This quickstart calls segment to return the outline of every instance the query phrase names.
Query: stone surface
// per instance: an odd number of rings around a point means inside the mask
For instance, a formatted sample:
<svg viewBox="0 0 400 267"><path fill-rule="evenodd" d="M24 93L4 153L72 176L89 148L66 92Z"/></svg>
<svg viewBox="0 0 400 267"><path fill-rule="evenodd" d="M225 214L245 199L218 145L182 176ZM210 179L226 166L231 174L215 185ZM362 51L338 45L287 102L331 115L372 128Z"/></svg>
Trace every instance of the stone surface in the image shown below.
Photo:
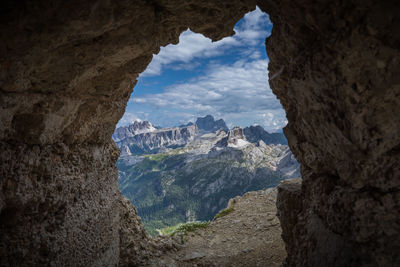
<svg viewBox="0 0 400 267"><path fill-rule="evenodd" d="M396 1L318 1L258 1L260 8L269 13L274 26L272 35L266 42L269 59L269 75L271 88L280 100L286 111L289 122L284 131L294 154L302 166L302 207L294 227L293 240L295 244L289 252L287 266L400 266L400 147L400 70L399 66L400 31L400 7ZM280 216L291 216L287 211Z"/></svg>
<svg viewBox="0 0 400 267"><path fill-rule="evenodd" d="M289 259L299 245L296 243L296 239L293 235L295 227L298 221L298 214L301 212L302 208L301 183L301 179L297 178L291 179L281 182L277 189L278 192L276 205L277 207L277 217L279 218L282 230L282 238L285 242L287 252L289 257L287 258ZM286 260L287 262L290 260Z"/></svg>
<svg viewBox="0 0 400 267"><path fill-rule="evenodd" d="M211 1L158 0L114 1L99 0L79 1L19 1L5 0L0 3L0 145L1 149L0 184L0 265L114 265L118 263L119 205L121 198L117 185L117 171L114 164L119 154L111 142L111 134L123 112L137 77L146 67L160 46L178 42L179 34L189 27L215 40L233 34L233 26L245 13L255 7L255 0ZM380 1L367 0L323 1L258 0L257 5L269 14L274 26L272 34L267 43L270 84L286 111L289 123L285 131L290 146L302 167L302 207L292 234L296 244L286 261L287 265L308 266L336 266L340 263L349 266L400 266L400 148L400 70L399 66L400 28L400 7L396 0ZM339 248L344 244L348 253L344 255Z"/></svg>
<svg viewBox="0 0 400 267"><path fill-rule="evenodd" d="M154 263L154 259L166 254L175 253L181 247L178 242L167 236L160 236L156 238L151 238L145 230L135 207L132 206L129 200L125 198L121 198L119 202L120 214L120 230L119 234L120 238L119 248L120 246L119 262L119 266L153 266L158 264L150 264Z"/></svg>
<svg viewBox="0 0 400 267"><path fill-rule="evenodd" d="M120 201L120 230L119 234L120 238L120 257L119 266L144 266L152 256L157 248L156 244L145 230L141 222L135 207L133 207L128 199L122 198Z"/></svg>
<svg viewBox="0 0 400 267"><path fill-rule="evenodd" d="M5 0L0 3L0 158L0 266L30 266L37 265L50 266L113 266L118 264L120 233L120 208L121 195L118 188L116 163L119 153L111 138L116 124L122 115L139 73L143 71L161 46L178 42L180 33L190 27L192 31L202 33L214 40L233 34L233 25L246 13L255 7L255 1L188 1L184 0L154 1L149 0L121 1L90 0L86 1L17 1ZM135 245L146 241L138 240L131 249L137 249L137 253L132 255L141 262L143 249Z"/></svg>
<svg viewBox="0 0 400 267"><path fill-rule="evenodd" d="M276 201L277 191L276 187L264 190L247 192L246 194L230 199L228 206L233 209L230 213L214 220L205 228L198 229L183 236L175 235L173 239L177 245L177 249L163 254L150 260L150 264L154 266L187 266L281 266L286 254L283 241L281 237L281 230L279 221L276 215Z"/></svg>
<svg viewBox="0 0 400 267"><path fill-rule="evenodd" d="M67 266L86 266L92 264L111 266L119 260L119 212L117 199L121 197L117 181L115 162L119 154L118 148L112 143L104 145L93 144L67 145L63 144L39 145L16 144L0 142L1 182L0 245L0 266L34 266L41 265L46 266L63 264Z"/></svg>

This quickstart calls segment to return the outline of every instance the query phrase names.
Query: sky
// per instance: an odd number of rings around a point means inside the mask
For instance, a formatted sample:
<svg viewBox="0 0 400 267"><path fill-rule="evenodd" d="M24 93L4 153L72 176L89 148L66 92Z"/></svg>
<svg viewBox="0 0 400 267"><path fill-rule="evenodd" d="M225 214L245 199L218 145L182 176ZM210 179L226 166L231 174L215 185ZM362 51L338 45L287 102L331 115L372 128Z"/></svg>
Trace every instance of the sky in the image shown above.
<svg viewBox="0 0 400 267"><path fill-rule="evenodd" d="M214 42L200 34L187 30L181 34L177 45L170 45L161 48L159 54L155 55L147 68L140 76L128 103L125 114L116 126L122 126L132 123L136 120L148 120L154 125L162 127L170 127L195 122L196 118L210 114L216 119L224 119L229 127L240 126L260 125L270 132L280 131L287 123L286 115L279 101L270 89L268 82L268 59L265 49L265 38L271 34L272 25L267 14L262 12L258 7L255 11L246 14L234 27L235 35Z"/></svg>

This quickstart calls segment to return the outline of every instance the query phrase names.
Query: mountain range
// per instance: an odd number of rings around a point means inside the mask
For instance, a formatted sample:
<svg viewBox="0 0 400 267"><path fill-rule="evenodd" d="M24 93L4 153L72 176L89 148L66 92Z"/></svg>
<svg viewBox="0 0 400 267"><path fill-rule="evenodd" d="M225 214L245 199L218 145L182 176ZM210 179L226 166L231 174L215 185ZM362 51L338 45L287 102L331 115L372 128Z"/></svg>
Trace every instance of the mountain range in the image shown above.
<svg viewBox="0 0 400 267"><path fill-rule="evenodd" d="M260 126L240 127L228 128L223 119L215 120L210 114L205 117L198 118L195 123L169 128L159 128L146 121L141 122L137 121L131 125L117 128L113 136L114 140L121 150L121 155L117 162L117 166L119 170L119 180L121 191L137 208L146 228L151 234L155 234L157 229L183 222L201 220L211 220L219 210L225 207L230 198L243 194L248 191L263 189L276 186L281 180L294 177L300 177L299 165L287 145L287 140L282 133L268 133Z"/></svg>

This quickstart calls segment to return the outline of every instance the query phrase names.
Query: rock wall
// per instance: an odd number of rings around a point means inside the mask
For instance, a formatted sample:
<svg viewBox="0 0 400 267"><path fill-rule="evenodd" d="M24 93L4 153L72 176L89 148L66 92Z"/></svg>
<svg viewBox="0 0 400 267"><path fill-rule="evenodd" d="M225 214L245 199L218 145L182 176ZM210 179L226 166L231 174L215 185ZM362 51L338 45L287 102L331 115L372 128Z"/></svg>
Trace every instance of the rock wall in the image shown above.
<svg viewBox="0 0 400 267"><path fill-rule="evenodd" d="M112 143L102 145L92 144L66 145L62 143L47 145L36 145L0 142L1 176L0 253L0 266L34 266L38 265L49 266L59 266L63 264L70 266L86 266L91 264L112 266L118 260L119 246L119 221L118 204L117 200L120 196L119 188L117 183L115 162L119 153L118 148Z"/></svg>
<svg viewBox="0 0 400 267"><path fill-rule="evenodd" d="M255 0L231 0L215 1L153 0L115 1L99 0L43 1L5 0L0 3L0 158L0 265L81 265L117 265L119 258L119 235L121 198L117 182L117 171L114 165L119 153L110 139L116 124L122 115L138 74L144 70L160 46L178 42L179 34L189 27L215 40L233 34L233 26L244 14L255 7ZM271 86L286 110L289 123L285 130L290 145L302 167L303 184L301 193L302 205L295 224L284 235L289 236L287 265L306 266L362 265L381 266L399 265L400 217L400 139L399 30L399 6L396 1L363 1L259 0L257 4L269 14L274 24L272 36L267 42Z"/></svg>
<svg viewBox="0 0 400 267"><path fill-rule="evenodd" d="M269 13L274 25L272 36L267 41L267 49L270 60L269 69L270 84L286 111L289 122L284 131L294 154L302 166L302 204L295 224L283 229L288 253L287 266L400 266L400 260L400 116L400 70L399 66L400 52L400 7L396 1L305 1L259 1L260 8ZM291 218L290 210L281 210L282 227ZM284 194L277 199L284 200Z"/></svg>
<svg viewBox="0 0 400 267"><path fill-rule="evenodd" d="M282 231L282 238L286 245L286 251L289 256L295 254L299 244L293 242L297 239L293 236L294 234L293 230L298 221L298 215L302 209L302 199L301 190L302 180L299 178L295 178L282 181L278 187L278 194L276 202L277 210L277 216L280 220ZM291 257L287 257L283 265L290 265L288 261ZM295 265L296 263L291 264Z"/></svg>
<svg viewBox="0 0 400 267"><path fill-rule="evenodd" d="M87 1L44 1L21 1L5 0L0 3L0 159L0 266L114 266L118 264L120 255L126 257L120 261L122 265L139 264L147 257L140 240L132 241L142 237L133 230L141 226L134 212L127 210L127 205L120 205L121 197L118 186L116 163L119 153L111 138L116 124L122 115L139 73L143 71L161 46L178 42L180 33L190 27L193 31L202 33L214 40L233 34L233 25L246 13L255 7L255 1L188 1L184 0L162 1L145 0L123 1L91 0ZM132 229L119 229L127 215L133 223ZM132 234L132 238L122 237L120 250L120 233Z"/></svg>

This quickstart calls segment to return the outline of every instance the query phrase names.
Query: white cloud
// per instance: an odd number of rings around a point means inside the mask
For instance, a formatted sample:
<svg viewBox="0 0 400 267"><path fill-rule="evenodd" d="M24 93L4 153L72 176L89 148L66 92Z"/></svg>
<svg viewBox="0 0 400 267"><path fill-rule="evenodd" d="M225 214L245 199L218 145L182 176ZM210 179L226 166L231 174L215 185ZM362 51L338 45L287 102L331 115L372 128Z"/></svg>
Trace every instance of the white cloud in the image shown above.
<svg viewBox="0 0 400 267"><path fill-rule="evenodd" d="M257 6L256 10L252 12L247 13L244 17L243 20L243 28L248 29L253 29L258 30L262 29L264 24L268 25L272 25L267 14L262 12Z"/></svg>
<svg viewBox="0 0 400 267"><path fill-rule="evenodd" d="M160 126L170 126L194 121L199 116L210 114L217 118L223 118L229 126L245 126L256 124L263 126L266 130L273 132L285 126L287 122L284 110L270 88L268 82L267 62L260 50L268 33L266 29L271 23L267 15L257 7L255 11L248 13L234 29L236 33L234 36L225 38L218 42L214 42L200 34L196 34L188 30L181 34L179 44L166 46L161 49L159 54L154 56L153 60L146 70L141 76L151 76L160 75L165 67L177 70L183 69L188 70L198 67L199 63L198 59L208 59L201 62L209 65L203 65L203 74L184 82L174 84L163 89L162 93L137 96L129 101L137 110L146 109L146 116L138 113L143 119L147 119ZM230 64L223 64L219 61L215 61L212 57L219 55L234 53L241 58Z"/></svg>
<svg viewBox="0 0 400 267"><path fill-rule="evenodd" d="M155 108L165 108L175 110L180 110L188 116L184 116L178 113L168 115L173 115L175 119L184 119L186 117L190 119L194 116L201 116L209 114L213 115L217 117L222 117L228 121L233 121L238 122L243 125L250 125L254 123L260 124L270 131L274 131L283 127L286 123L286 119L285 114L278 100L269 87L267 77L268 73L267 69L268 61L258 59L254 60L250 57L246 60L239 60L230 65L226 64L212 64L208 66L206 74L193 79L189 82L175 84L165 88L164 93L154 94L150 94L138 97L134 97L131 101L136 104L143 104L152 106ZM251 117L253 121L244 121Z"/></svg>
<svg viewBox="0 0 400 267"><path fill-rule="evenodd" d="M248 56L252 59L260 59L262 57L260 52L258 51L256 51Z"/></svg>
<svg viewBox="0 0 400 267"><path fill-rule="evenodd" d="M179 62L190 63L191 60L195 58L207 58L221 54L225 48L232 46L239 45L239 42L232 37L228 37L218 42L212 42L211 39L207 38L200 34L196 34L189 30L187 30L181 34L179 44L175 45L169 45L165 47L162 47L159 54L154 56L153 59L145 71L140 76L147 76L160 75L162 71L163 66L175 62Z"/></svg>
<svg viewBox="0 0 400 267"><path fill-rule="evenodd" d="M271 23L267 14L263 13L257 6L256 10L245 15L241 24L234 29L236 34L231 37L227 37L217 42L212 42L211 39L207 38L200 34L194 33L189 30L186 31L181 34L177 45L170 45L161 48L159 54L155 55L147 68L140 76L151 76L160 75L164 66L176 62L185 63L189 69L194 67L191 61L196 58L208 58L222 54L226 50L233 47L250 46L256 46L260 41L264 41L265 37L269 34L265 29ZM185 68L181 63L179 68Z"/></svg>

